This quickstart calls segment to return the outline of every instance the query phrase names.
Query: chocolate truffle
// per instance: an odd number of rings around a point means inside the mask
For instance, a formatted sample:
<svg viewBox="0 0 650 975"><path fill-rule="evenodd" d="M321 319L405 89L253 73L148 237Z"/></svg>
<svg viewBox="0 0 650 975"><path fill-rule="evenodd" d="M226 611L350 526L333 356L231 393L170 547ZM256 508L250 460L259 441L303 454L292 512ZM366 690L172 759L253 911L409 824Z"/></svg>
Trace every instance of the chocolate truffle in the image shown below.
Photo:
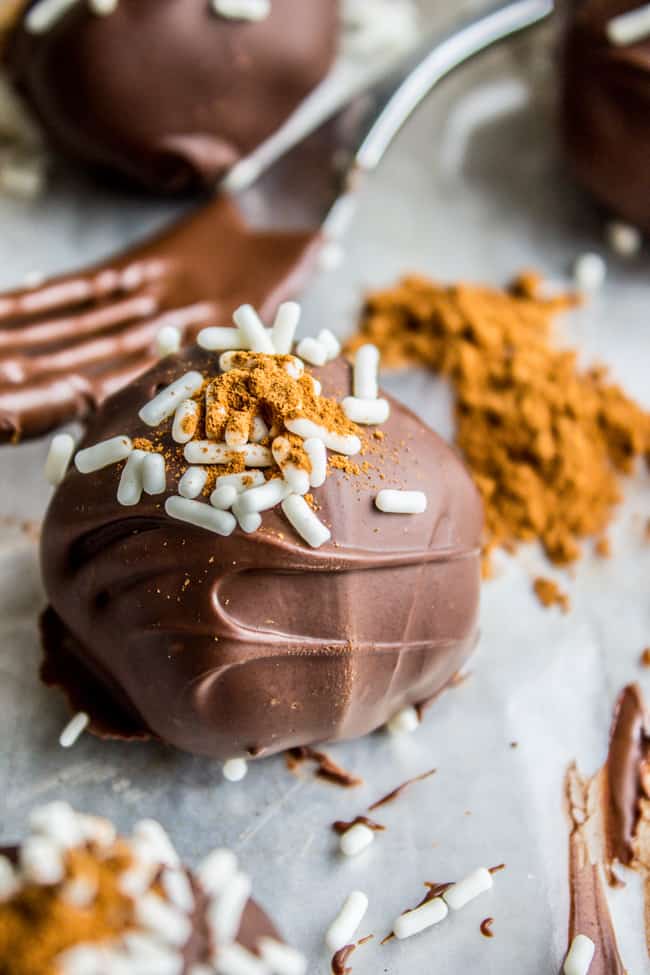
<svg viewBox="0 0 650 975"><path fill-rule="evenodd" d="M561 99L562 134L569 160L579 180L609 211L635 226L650 231L650 55L650 36L626 45L618 45L609 40L607 26L613 18L639 6L635 0L587 0L574 4L564 45Z"/></svg>
<svg viewBox="0 0 650 975"><path fill-rule="evenodd" d="M70 156L93 167L117 173L151 191L176 192L211 185L231 165L273 133L328 71L335 51L337 35L337 0L273 0L268 15L259 20L234 19L216 13L210 0L120 0L113 11L100 17L86 0L78 0L41 33L29 32L24 18L9 55L16 81L56 146Z"/></svg>
<svg viewBox="0 0 650 975"><path fill-rule="evenodd" d="M90 422L83 447L114 438L130 438L136 449L163 454L166 480L159 495L143 495L128 508L115 499L120 482L123 501L130 502L119 463L85 474L71 466L51 501L42 533L42 565L49 606L43 620L46 682L63 686L74 708L89 712L99 733L154 736L187 751L224 759L266 755L295 746L363 735L382 725L403 707L427 701L448 683L473 651L477 635L481 506L475 487L456 453L408 409L386 396L391 416L378 427L354 427L339 402L351 392L351 367L339 358L296 379L288 377L289 357L227 352L227 361L195 347L158 365L108 401ZM232 512L212 508L216 454L227 449L201 437L234 443L253 436L245 413L259 410L271 433L232 456L250 482L251 468L242 469L241 452L251 449L249 464L268 465L253 475L275 498L232 504ZM188 391L202 414L196 430L197 442L175 443L171 417L152 429L137 414L160 389L188 374ZM210 473L195 510L220 534L178 520L179 478L189 464ZM427 499L425 512L390 515L376 506L382 489L418 491ZM327 427L328 465L324 484L311 460L320 425ZM176 440L192 437L196 421L174 417ZM293 494L283 494L276 459ZM307 475L312 486L305 502L300 482Z"/></svg>
<svg viewBox="0 0 650 975"><path fill-rule="evenodd" d="M65 975L81 972L113 973L148 972L188 975L196 970L213 972L233 969L229 959L256 962L262 972L278 969L262 964L280 956L293 961L292 971L304 971L305 962L295 950L283 944L269 918L250 897L250 879L239 870L235 855L226 849L215 850L193 871L184 866L164 829L154 819L137 822L130 837L118 836L110 820L76 812L65 802L57 801L33 810L29 818L27 834L20 846L0 848L0 970L7 975Z"/></svg>

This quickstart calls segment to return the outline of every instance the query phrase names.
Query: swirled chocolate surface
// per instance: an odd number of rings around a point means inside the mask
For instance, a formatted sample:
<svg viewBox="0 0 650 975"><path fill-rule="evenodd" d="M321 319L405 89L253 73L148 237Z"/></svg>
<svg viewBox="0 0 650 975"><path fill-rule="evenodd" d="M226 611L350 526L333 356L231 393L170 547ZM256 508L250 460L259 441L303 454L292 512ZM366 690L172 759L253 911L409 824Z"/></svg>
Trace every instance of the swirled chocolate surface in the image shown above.
<svg viewBox="0 0 650 975"><path fill-rule="evenodd" d="M584 0L573 5L564 46L561 99L561 114L563 137L570 162L579 180L609 210L636 226L650 230L650 60L650 36L624 47L612 44L606 34L607 23L614 17L640 6L637 0Z"/></svg>
<svg viewBox="0 0 650 975"><path fill-rule="evenodd" d="M136 508L122 508L115 499L119 470L114 466L84 477L72 468L50 502L42 537L42 567L50 607L44 619L45 678L66 688L74 703L96 718L95 731L120 735L153 735L186 751L223 758L239 755L260 756L302 744L359 736L385 723L399 708L429 698L458 671L475 646L480 578L478 550L483 517L477 492L457 455L409 410L392 400L391 418L381 427L385 437L366 456L371 468L360 478L335 469L315 493L319 518L331 528L332 540L316 550L305 546L277 508L264 513L261 529L247 536L238 529L226 539L169 518L163 511L164 496L144 497ZM116 434L146 436L148 431L136 414L153 392L190 368L214 375L214 358L197 348L163 361L107 402L90 423L85 442L91 444ZM376 491L387 486L425 490L429 499L426 513L410 516L388 515L374 508ZM313 373L323 382L323 396L346 396L351 386L350 366L340 359ZM168 467L167 493L176 493ZM169 449L179 449L164 432Z"/></svg>
<svg viewBox="0 0 650 975"><path fill-rule="evenodd" d="M87 3L75 3L45 32L33 35L20 27L9 54L16 81L55 145L66 154L92 167L115 174L154 192L178 192L211 185L227 168L273 133L328 71L333 57L337 38L337 0L273 0L269 15L258 22L225 18L214 13L208 0L122 0L109 16L94 16Z"/></svg>

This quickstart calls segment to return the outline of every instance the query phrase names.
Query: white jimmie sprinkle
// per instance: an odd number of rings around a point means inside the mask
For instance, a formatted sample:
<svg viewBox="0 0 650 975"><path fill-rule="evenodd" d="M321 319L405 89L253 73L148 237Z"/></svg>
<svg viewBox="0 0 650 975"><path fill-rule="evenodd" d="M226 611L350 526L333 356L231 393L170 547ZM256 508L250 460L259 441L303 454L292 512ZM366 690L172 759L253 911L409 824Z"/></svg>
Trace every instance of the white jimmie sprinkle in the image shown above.
<svg viewBox="0 0 650 975"><path fill-rule="evenodd" d="M310 485L313 487L319 487L323 485L326 479L327 473L327 457L325 445L320 439L314 438L308 438L303 443L303 447L311 463L311 472L309 476Z"/></svg>
<svg viewBox="0 0 650 975"><path fill-rule="evenodd" d="M32 7L25 18L24 25L28 33L37 34L44 33L50 29L78 0L43 0Z"/></svg>
<svg viewBox="0 0 650 975"><path fill-rule="evenodd" d="M47 480L51 485L56 486L62 482L64 478L75 449L75 442L73 438L70 434L63 433L53 437L49 449L45 465L45 476Z"/></svg>
<svg viewBox="0 0 650 975"><path fill-rule="evenodd" d="M327 361L331 361L339 356L341 349L341 345L338 339L330 329L322 329L317 336L317 341L326 349L327 357Z"/></svg>
<svg viewBox="0 0 650 975"><path fill-rule="evenodd" d="M345 855L351 857L357 856L371 845L374 840L374 831L363 823L355 823L340 836L339 845L341 852Z"/></svg>
<svg viewBox="0 0 650 975"><path fill-rule="evenodd" d="M207 472L203 467L197 466L190 466L186 470L178 482L178 491L181 497L188 499L196 499L202 492L207 480Z"/></svg>
<svg viewBox="0 0 650 975"><path fill-rule="evenodd" d="M272 340L270 330L267 330L252 306L248 304L243 304L233 314L233 320L238 327L248 348L254 352L273 355L275 351Z"/></svg>
<svg viewBox="0 0 650 975"><path fill-rule="evenodd" d="M240 350L246 348L246 344L240 329L235 327L208 327L201 330L197 337L197 344L205 350L210 351Z"/></svg>
<svg viewBox="0 0 650 975"><path fill-rule="evenodd" d="M420 721L416 710L413 706L408 706L397 712L389 721L386 727L391 734L411 733L419 727Z"/></svg>
<svg viewBox="0 0 650 975"><path fill-rule="evenodd" d="M223 485L214 489L210 496L210 502L213 507L220 510L228 510L234 503L237 499L238 495L236 488L232 485Z"/></svg>
<svg viewBox="0 0 650 975"><path fill-rule="evenodd" d="M487 868L478 868L462 880L454 884L441 895L449 907L455 910L460 909L476 897L493 887L493 877Z"/></svg>
<svg viewBox="0 0 650 975"><path fill-rule="evenodd" d="M650 33L650 4L644 4L610 19L606 25L606 33L610 42L618 46L623 46L635 43L646 38Z"/></svg>
<svg viewBox="0 0 650 975"><path fill-rule="evenodd" d="M292 449L290 441L285 436L275 437L271 448L274 459L281 471L284 479L292 493L303 495L309 491L310 483L309 472L299 467L289 460Z"/></svg>
<svg viewBox="0 0 650 975"><path fill-rule="evenodd" d="M74 462L78 471L83 474L91 473L126 459L133 449L132 440L127 436L116 436L79 451L76 455Z"/></svg>
<svg viewBox="0 0 650 975"><path fill-rule="evenodd" d="M205 503L176 496L169 496L165 502L165 511L171 517L197 527L211 531L221 536L230 536L236 527L236 519L230 512L220 511Z"/></svg>
<svg viewBox="0 0 650 975"><path fill-rule="evenodd" d="M448 914L448 907L441 897L436 897L417 908L400 915L393 924L393 931L396 937L401 940L412 936L444 920Z"/></svg>
<svg viewBox="0 0 650 975"><path fill-rule="evenodd" d="M216 488L228 486L234 487L238 494L250 489L265 484L265 479L264 475L261 471L253 470L244 472L222 475L216 479Z"/></svg>
<svg viewBox="0 0 650 975"><path fill-rule="evenodd" d="M315 366L322 366L328 361L328 355L327 348L323 343L312 337L306 337L299 342L296 351L300 358Z"/></svg>
<svg viewBox="0 0 650 975"><path fill-rule="evenodd" d="M166 464L164 456L158 453L147 452L142 465L142 481L144 492L149 495L157 495L164 492L166 487Z"/></svg>
<svg viewBox="0 0 650 975"><path fill-rule="evenodd" d="M157 820L151 819L143 819L136 824L133 831L133 845L138 856L142 859L165 865L172 868L178 867L180 863L180 858L167 832Z"/></svg>
<svg viewBox="0 0 650 975"><path fill-rule="evenodd" d="M285 420L285 425L288 430L306 440L312 438L320 439L329 450L349 456L353 456L359 453L361 449L361 441L355 434L337 434L303 417Z"/></svg>
<svg viewBox="0 0 650 975"><path fill-rule="evenodd" d="M233 943L219 948L215 963L218 975L271 975L271 971L261 959L237 943Z"/></svg>
<svg viewBox="0 0 650 975"><path fill-rule="evenodd" d="M130 454L122 471L117 490L117 497L118 503L124 506L132 506L139 503L143 489L143 466L146 455L145 451L135 448Z"/></svg>
<svg viewBox="0 0 650 975"><path fill-rule="evenodd" d="M235 782L241 781L246 776L248 769L247 762L242 758L233 758L225 762L222 768L223 777L228 781Z"/></svg>
<svg viewBox="0 0 650 975"><path fill-rule="evenodd" d="M376 399L378 395L378 385L379 353L378 347L369 343L360 347L356 353L355 357L353 375L353 387L354 397L362 400L369 399Z"/></svg>
<svg viewBox="0 0 650 975"><path fill-rule="evenodd" d="M23 876L26 880L45 885L53 885L58 883L63 879L65 872L61 847L50 838L43 836L31 836L23 842L20 851L20 865Z"/></svg>
<svg viewBox="0 0 650 975"><path fill-rule="evenodd" d="M59 737L59 743L61 747L66 748L73 746L89 724L90 719L88 714L84 712L77 712L64 728Z"/></svg>
<svg viewBox="0 0 650 975"><path fill-rule="evenodd" d="M174 441L180 444L184 444L190 441L194 435L198 426L199 416L199 405L194 399L184 399L175 410L171 434Z"/></svg>
<svg viewBox="0 0 650 975"><path fill-rule="evenodd" d="M189 463L202 464L228 464L236 453L243 455L245 465L252 467L267 467L272 465L273 461L271 451L266 447L259 444L248 444L240 446L235 446L224 443L217 443L207 440L198 440L187 443L184 450L184 457Z"/></svg>
<svg viewBox="0 0 650 975"><path fill-rule="evenodd" d="M291 351L295 334L300 318L301 312L300 305L294 302L285 302L279 306L272 328L271 333L272 342L277 355L288 355Z"/></svg>
<svg viewBox="0 0 650 975"><path fill-rule="evenodd" d="M579 290L588 293L598 291L603 285L605 280L607 269L605 261L599 254L593 253L585 253L576 260L574 267L574 277L575 283Z"/></svg>
<svg viewBox="0 0 650 975"><path fill-rule="evenodd" d="M413 491L384 489L379 492L375 500L376 507L382 512L400 514L419 514L427 510L427 497L425 493L420 491Z"/></svg>
<svg viewBox="0 0 650 975"><path fill-rule="evenodd" d="M388 418L390 414L390 407L388 401L384 399L362 399L350 396L343 399L342 404L343 409L349 419L353 422L364 425L374 425L384 423Z"/></svg>
<svg viewBox="0 0 650 975"><path fill-rule="evenodd" d="M172 415L180 402L185 399L193 396L201 390L204 381L202 375L196 371L189 371L166 387L144 406L140 410L138 416L147 425L153 427L158 426L163 420Z"/></svg>
<svg viewBox="0 0 650 975"><path fill-rule="evenodd" d="M262 417L256 414L253 418L249 435L250 442L254 443L258 443L267 437L269 433L269 429L266 423Z"/></svg>
<svg viewBox="0 0 650 975"><path fill-rule="evenodd" d="M6 902L14 895L19 888L19 883L15 868L9 859L0 853L0 903Z"/></svg>
<svg viewBox="0 0 650 975"><path fill-rule="evenodd" d="M642 245L642 235L637 227L618 221L611 221L607 227L607 236L608 242L612 250L621 257L626 258L632 257L639 253Z"/></svg>
<svg viewBox="0 0 650 975"><path fill-rule="evenodd" d="M269 16L271 9L271 0L211 0L211 5L214 12L218 15L228 19L245 20L253 22L264 20Z"/></svg>
<svg viewBox="0 0 650 975"><path fill-rule="evenodd" d="M363 891L353 891L346 899L339 913L327 930L325 940L330 951L335 952L351 942L368 908L368 897Z"/></svg>
<svg viewBox="0 0 650 975"><path fill-rule="evenodd" d="M257 513L274 507L285 499L289 495L291 490L288 484L281 478L276 477L268 481L263 485L246 491L240 495L237 501L237 511L243 515Z"/></svg>
<svg viewBox="0 0 650 975"><path fill-rule="evenodd" d="M292 526L301 537L313 548L318 548L331 538L331 532L319 519L302 496L292 494L281 502L282 510Z"/></svg>
<svg viewBox="0 0 650 975"><path fill-rule="evenodd" d="M160 328L156 335L155 342L156 351L159 356L163 357L177 353L181 347L181 331L175 326L167 325Z"/></svg>
<svg viewBox="0 0 650 975"><path fill-rule="evenodd" d="M267 936L258 939L257 946L260 956L275 975L305 975L307 968L307 962L304 956L292 947Z"/></svg>
<svg viewBox="0 0 650 975"><path fill-rule="evenodd" d="M588 937L582 934L579 934L574 937L564 963L563 969L564 975L586 975L589 971L595 952L595 943Z"/></svg>
<svg viewBox="0 0 650 975"><path fill-rule="evenodd" d="M202 861L197 870L197 875L204 890L211 896L219 895L226 887L237 872L237 857L231 850L223 848L216 848Z"/></svg>
<svg viewBox="0 0 650 975"><path fill-rule="evenodd" d="M116 11L118 4L118 0L89 0L89 5L92 12L98 16L107 16Z"/></svg>
<svg viewBox="0 0 650 975"><path fill-rule="evenodd" d="M176 907L185 913L189 913L193 910L195 903L194 895L191 884L185 872L181 869L166 869L162 875L162 886L170 902Z"/></svg>
<svg viewBox="0 0 650 975"><path fill-rule="evenodd" d="M226 944L234 940L240 926L243 913L251 892L251 880L246 874L239 872L232 876L217 901L213 901L208 910L208 917L210 925L213 930L217 944Z"/></svg>
<svg viewBox="0 0 650 975"><path fill-rule="evenodd" d="M138 922L157 936L164 942L176 946L184 945L188 940L192 931L192 924L186 915L155 894L147 894L135 901L135 915Z"/></svg>
<svg viewBox="0 0 650 975"><path fill-rule="evenodd" d="M258 513L241 513L238 509L238 503L236 502L233 506L233 514L236 516L239 526L244 533L251 534L258 530L262 523L262 516Z"/></svg>

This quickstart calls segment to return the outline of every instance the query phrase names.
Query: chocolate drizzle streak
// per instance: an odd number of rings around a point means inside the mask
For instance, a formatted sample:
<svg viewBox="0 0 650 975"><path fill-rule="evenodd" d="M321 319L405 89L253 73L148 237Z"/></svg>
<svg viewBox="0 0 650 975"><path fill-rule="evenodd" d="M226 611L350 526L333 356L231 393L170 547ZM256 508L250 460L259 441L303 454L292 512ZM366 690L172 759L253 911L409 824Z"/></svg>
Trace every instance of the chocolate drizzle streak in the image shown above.
<svg viewBox="0 0 650 975"><path fill-rule="evenodd" d="M288 768L292 770L304 761L314 761L317 766L315 773L316 777L324 779L336 785L347 788L363 785L363 779L355 776L334 762L328 754L308 746L298 746L287 751L286 758Z"/></svg>
<svg viewBox="0 0 650 975"><path fill-rule="evenodd" d="M647 733L645 706L639 684L631 684L622 691L616 703L604 776L607 800L605 808L605 822L607 842L607 859L629 865L633 858L633 840L639 818L639 801L642 795L641 776L643 766L650 756L650 738Z"/></svg>
<svg viewBox="0 0 650 975"><path fill-rule="evenodd" d="M487 938L494 938L494 933L492 930L492 926L494 922L494 918L490 917L486 917L480 924L480 931L483 936Z"/></svg>
<svg viewBox="0 0 650 975"><path fill-rule="evenodd" d="M340 835L346 832L355 825L361 824L374 831L383 831L387 828L385 826L372 820L365 816L361 815L350 821L335 821L332 825L333 830Z"/></svg>
<svg viewBox="0 0 650 975"><path fill-rule="evenodd" d="M350 955L356 950L357 944L348 944L337 951L333 956L331 962L331 967L332 975L347 975L353 970L349 967L345 967Z"/></svg>
<svg viewBox="0 0 650 975"><path fill-rule="evenodd" d="M413 784L425 780L437 772L435 768L426 772L407 780L387 794L369 806L367 811L372 811L378 808L394 801L406 790Z"/></svg>

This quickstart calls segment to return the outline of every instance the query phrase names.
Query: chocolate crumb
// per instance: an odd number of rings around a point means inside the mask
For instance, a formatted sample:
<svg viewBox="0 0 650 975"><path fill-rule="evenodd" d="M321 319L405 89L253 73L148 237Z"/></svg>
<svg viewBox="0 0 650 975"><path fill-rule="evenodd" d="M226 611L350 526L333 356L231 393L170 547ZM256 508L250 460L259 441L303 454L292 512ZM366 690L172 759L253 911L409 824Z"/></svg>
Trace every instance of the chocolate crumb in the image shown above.
<svg viewBox="0 0 650 975"><path fill-rule="evenodd" d="M493 938L494 934L492 930L492 926L495 920L491 917L487 917L480 923L480 931L483 936L487 938Z"/></svg>

